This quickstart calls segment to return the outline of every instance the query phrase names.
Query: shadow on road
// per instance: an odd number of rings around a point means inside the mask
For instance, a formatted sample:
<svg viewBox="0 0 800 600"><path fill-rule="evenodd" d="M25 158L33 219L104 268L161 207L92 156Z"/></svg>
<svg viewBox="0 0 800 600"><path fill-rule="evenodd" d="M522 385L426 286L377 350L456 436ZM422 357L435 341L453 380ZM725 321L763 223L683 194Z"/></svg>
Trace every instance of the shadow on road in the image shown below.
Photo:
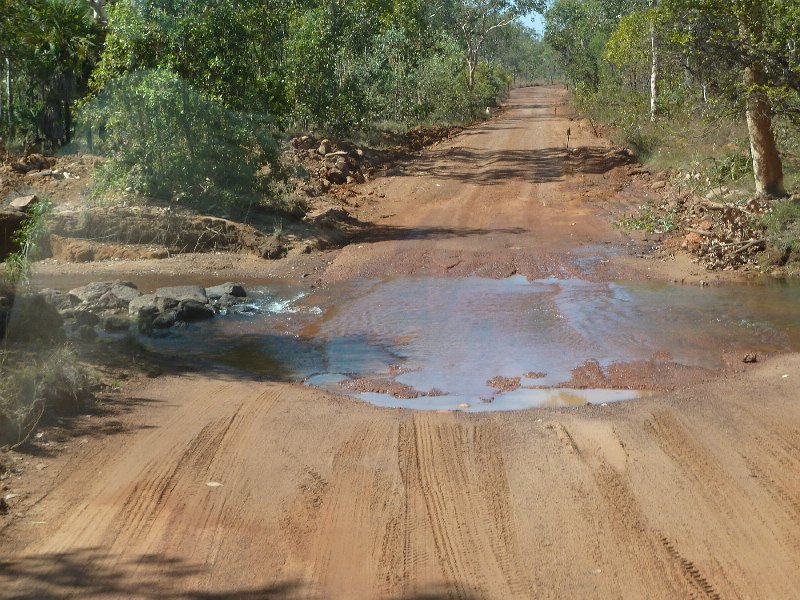
<svg viewBox="0 0 800 600"><path fill-rule="evenodd" d="M567 175L572 173L603 174L631 161L632 157L616 150L603 147L581 147L567 150L565 130L564 147L552 147L536 150L483 150L467 148L451 149L425 157L419 157L412 163L416 173L442 180L451 180L479 185L492 186L502 182L517 181L533 184L561 181Z"/></svg>
<svg viewBox="0 0 800 600"><path fill-rule="evenodd" d="M312 600L326 600L326 595L315 593L313 584L295 580L285 581L257 587L226 585L225 577L216 577L206 566L159 554L148 554L122 559L95 547L71 551L0 560L0 587L3 598L10 600L59 600L69 598L133 598L143 600L289 600L302 598ZM395 600L444 600L452 597L452 591L443 587L427 592L398 596ZM465 600L472 598L458 595Z"/></svg>

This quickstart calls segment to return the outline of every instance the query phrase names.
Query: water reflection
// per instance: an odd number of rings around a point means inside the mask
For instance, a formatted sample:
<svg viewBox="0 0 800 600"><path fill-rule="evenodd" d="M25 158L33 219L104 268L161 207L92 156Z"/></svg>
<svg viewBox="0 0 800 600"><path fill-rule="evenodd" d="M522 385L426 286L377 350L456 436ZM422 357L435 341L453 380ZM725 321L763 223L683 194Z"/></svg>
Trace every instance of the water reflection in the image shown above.
<svg viewBox="0 0 800 600"><path fill-rule="evenodd" d="M503 410L609 402L639 397L639 390L565 390L574 369L591 360L602 370L616 363L656 360L694 367L719 368L725 352L781 352L800 348L800 286L786 285L737 286L705 288L660 284L593 283L576 279L528 281L521 276L499 281L479 278L447 279L417 277L352 283L307 294L287 286L256 289L249 304L211 322L190 326L166 339L146 341L153 349L187 354L276 379L302 381L340 393L348 393L379 405L426 409ZM423 393L440 389L441 395L402 399L381 392L347 390L340 384L355 377L380 378ZM486 383L495 376L520 377L520 389L497 391Z"/></svg>

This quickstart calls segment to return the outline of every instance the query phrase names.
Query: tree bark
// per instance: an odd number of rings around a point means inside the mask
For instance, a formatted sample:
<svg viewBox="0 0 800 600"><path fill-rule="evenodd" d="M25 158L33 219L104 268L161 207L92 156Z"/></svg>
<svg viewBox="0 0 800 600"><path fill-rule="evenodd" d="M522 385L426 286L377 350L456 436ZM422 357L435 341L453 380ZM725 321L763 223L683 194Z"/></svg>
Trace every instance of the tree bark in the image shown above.
<svg viewBox="0 0 800 600"><path fill-rule="evenodd" d="M658 117L658 88L659 66L659 51L656 33L655 16L651 21L650 37L651 39L651 62L650 85L650 118L651 122L655 122ZM651 8L655 9L657 5L657 0L652 0L651 4Z"/></svg>
<svg viewBox="0 0 800 600"><path fill-rule="evenodd" d="M772 128L771 105L764 86L764 73L763 68L759 63L754 63L745 68L744 82L747 89L747 122L750 140L756 191L759 195L778 196L785 195L782 165Z"/></svg>
<svg viewBox="0 0 800 600"><path fill-rule="evenodd" d="M746 114L751 150L756 191L758 195L777 196L785 195L782 164L778 151L772 127L772 107L765 86L766 79L763 65L756 56L751 56L744 69L744 82L746 97ZM739 15L739 32L742 43L758 48L763 39L763 8L759 2L754 2Z"/></svg>

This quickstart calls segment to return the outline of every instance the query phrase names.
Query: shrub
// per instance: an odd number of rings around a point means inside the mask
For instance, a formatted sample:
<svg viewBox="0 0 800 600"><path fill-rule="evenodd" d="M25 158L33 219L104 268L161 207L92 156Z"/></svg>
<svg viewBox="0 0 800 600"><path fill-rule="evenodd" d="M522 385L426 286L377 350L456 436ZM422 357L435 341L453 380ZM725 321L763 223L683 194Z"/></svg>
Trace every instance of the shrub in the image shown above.
<svg viewBox="0 0 800 600"><path fill-rule="evenodd" d="M18 445L26 441L42 419L51 415L74 413L90 398L90 380L78 363L73 350L68 346L62 346L50 351L39 352L33 355L17 350L13 354L6 351L0 355L0 446L8 444Z"/></svg>
<svg viewBox="0 0 800 600"><path fill-rule="evenodd" d="M267 179L262 168L265 164L276 165L278 150L270 131L269 121L262 117L240 113L226 109L221 102L198 90L168 70L158 70L133 72L107 84L102 93L83 107L82 120L87 136L95 148L108 155L108 159L101 168L96 195L114 190L158 201L172 201L207 212L236 216L246 213L265 194Z"/></svg>
<svg viewBox="0 0 800 600"><path fill-rule="evenodd" d="M761 219L766 231L766 236L770 253L770 261L777 264L784 264L792 260L800 260L800 202L786 200L775 202L772 211L763 215Z"/></svg>

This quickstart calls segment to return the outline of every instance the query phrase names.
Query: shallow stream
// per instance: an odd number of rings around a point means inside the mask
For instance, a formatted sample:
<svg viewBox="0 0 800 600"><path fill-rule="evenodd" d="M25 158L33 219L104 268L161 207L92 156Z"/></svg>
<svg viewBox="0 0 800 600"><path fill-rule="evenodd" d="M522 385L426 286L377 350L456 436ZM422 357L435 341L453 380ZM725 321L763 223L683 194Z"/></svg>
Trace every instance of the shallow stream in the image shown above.
<svg viewBox="0 0 800 600"><path fill-rule="evenodd" d="M250 300L221 318L175 330L166 338L145 340L153 350L197 357L270 378L304 382L384 406L426 409L503 410L609 402L640 397L658 385L658 373L670 373L673 378L719 368L746 355L800 350L800 286L776 282L709 287L630 283L595 283L576 279L531 281L519 276L503 280L476 278L403 278L361 282L310 291L283 285L249 288ZM649 380L627 377L610 375L615 366L636 364L635 373L650 372ZM587 368L598 375L587 384L575 376L575 369Z"/></svg>

